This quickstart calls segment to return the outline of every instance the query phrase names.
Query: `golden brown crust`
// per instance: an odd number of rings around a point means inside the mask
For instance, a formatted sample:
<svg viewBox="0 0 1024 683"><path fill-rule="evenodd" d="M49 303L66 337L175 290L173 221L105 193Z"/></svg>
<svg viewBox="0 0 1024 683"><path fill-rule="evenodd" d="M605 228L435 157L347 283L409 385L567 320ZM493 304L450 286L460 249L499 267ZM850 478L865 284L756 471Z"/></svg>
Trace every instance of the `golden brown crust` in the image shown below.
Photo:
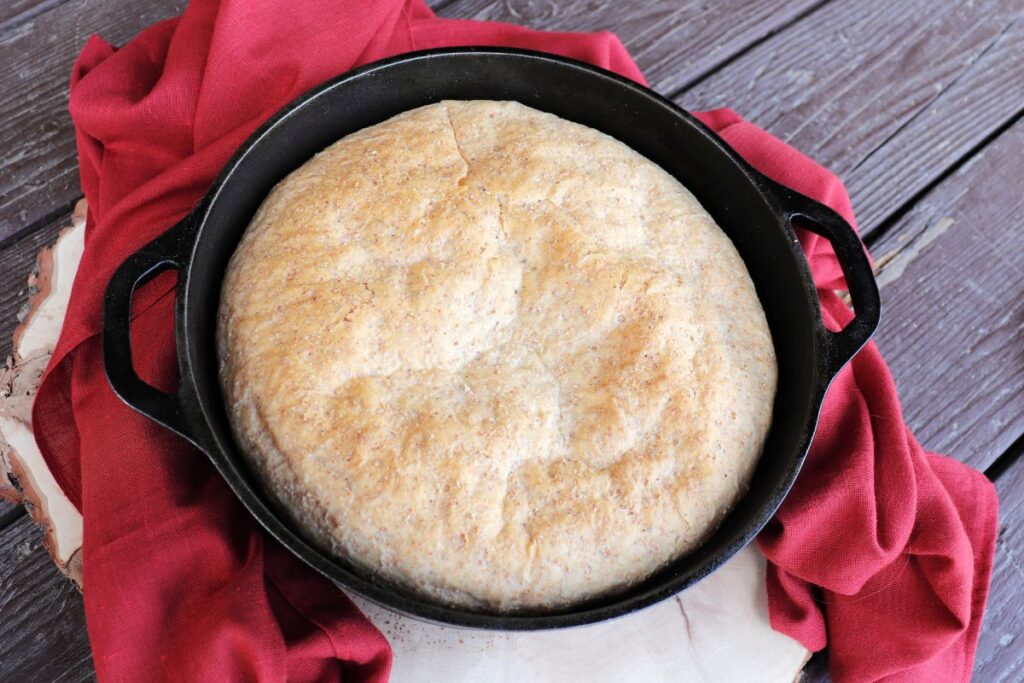
<svg viewBox="0 0 1024 683"><path fill-rule="evenodd" d="M329 550L438 601L503 609L564 605L637 581L701 543L745 490L770 421L777 372L771 338L750 279L733 245L689 192L654 163L599 132L511 102L446 102L413 110L338 141L280 183L259 209L232 260L223 287L218 333L222 379L236 436L269 487L302 526Z"/></svg>

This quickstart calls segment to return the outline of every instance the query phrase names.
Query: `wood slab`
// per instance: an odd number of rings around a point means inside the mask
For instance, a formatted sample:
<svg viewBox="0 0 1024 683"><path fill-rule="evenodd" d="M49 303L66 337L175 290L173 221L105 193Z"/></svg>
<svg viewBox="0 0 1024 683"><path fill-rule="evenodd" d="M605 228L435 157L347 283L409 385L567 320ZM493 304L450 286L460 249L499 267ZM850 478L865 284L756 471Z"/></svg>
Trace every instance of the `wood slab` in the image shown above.
<svg viewBox="0 0 1024 683"><path fill-rule="evenodd" d="M768 616L764 557L753 544L697 585L671 599L614 621L563 630L533 633L481 632L442 627L402 617L359 598L353 599L390 640L395 656L392 677L395 681L439 681L483 683L510 681L558 681L566 683L647 683L653 681L686 681L694 683L795 681L810 654L798 642L766 628Z"/></svg>
<svg viewBox="0 0 1024 683"><path fill-rule="evenodd" d="M22 321L14 332L12 353L0 373L0 495L24 505L32 518L43 530L46 547L59 568L82 586L81 552L83 532L82 516L57 483L42 455L32 431L32 404L61 332L72 288L83 252L87 207L84 199L77 203L69 225L61 230L54 244L39 250L34 269L29 276L24 313L18 316Z"/></svg>
<svg viewBox="0 0 1024 683"><path fill-rule="evenodd" d="M0 249L0 359L10 357L12 350L12 338L26 311L26 302L28 297L27 282L33 270L39 250L56 240L59 229L71 223L71 215L69 210L66 214L5 249ZM21 506L3 499L0 492L0 529L5 528L9 522L7 516L16 512L20 514ZM0 482L0 491L4 486Z"/></svg>
<svg viewBox="0 0 1024 683"><path fill-rule="evenodd" d="M12 340L15 329L21 324L27 311L28 281L35 267L37 255L42 248L55 242L61 229L71 224L71 211L70 206L67 211L7 247L0 250L0 358L5 358L11 355L13 349Z"/></svg>

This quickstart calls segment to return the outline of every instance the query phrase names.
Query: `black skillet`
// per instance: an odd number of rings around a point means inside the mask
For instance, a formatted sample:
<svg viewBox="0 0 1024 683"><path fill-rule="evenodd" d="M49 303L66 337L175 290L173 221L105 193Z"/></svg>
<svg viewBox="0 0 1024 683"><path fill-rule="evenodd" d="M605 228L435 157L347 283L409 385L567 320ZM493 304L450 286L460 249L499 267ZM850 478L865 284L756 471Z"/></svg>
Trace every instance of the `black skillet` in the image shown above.
<svg viewBox="0 0 1024 683"><path fill-rule="evenodd" d="M280 111L243 144L193 211L179 223L124 261L107 286L103 328L103 349L107 375L114 390L129 406L184 437L207 454L221 475L256 519L290 551L336 583L392 610L436 622L485 629L532 630L580 625L624 615L678 593L713 571L754 538L782 503L803 463L828 383L873 334L880 314L879 294L867 258L853 229L832 210L759 174L690 114L648 89L590 65L539 53L495 48L459 48L406 54L349 72L299 97ZM319 551L279 514L247 469L232 436L218 380L214 332L222 279L227 263L257 207L277 182L331 142L404 111L444 99L513 100L608 133L664 168L691 190L735 243L753 279L771 329L780 370L772 427L749 491L704 546L641 583L615 594L559 610L506 614L435 604ZM135 373L130 357L129 324L133 292L158 272L170 268L179 270L175 332L181 381L176 394L166 394L144 383ZM832 333L823 326L814 284L792 226L794 220L830 240L844 271L857 317L841 332Z"/></svg>

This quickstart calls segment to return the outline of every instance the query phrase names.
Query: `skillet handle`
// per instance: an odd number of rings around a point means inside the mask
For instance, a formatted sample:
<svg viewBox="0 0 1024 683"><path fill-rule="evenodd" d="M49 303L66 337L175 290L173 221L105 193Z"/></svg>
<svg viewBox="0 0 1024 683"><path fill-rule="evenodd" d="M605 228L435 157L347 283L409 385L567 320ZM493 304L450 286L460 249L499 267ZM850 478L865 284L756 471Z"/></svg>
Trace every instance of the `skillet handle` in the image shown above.
<svg viewBox="0 0 1024 683"><path fill-rule="evenodd" d="M102 332L102 352L107 379L117 396L133 409L195 443L195 439L190 431L184 409L188 394L185 380L181 381L177 394L168 394L143 381L136 372L132 358L130 337L132 302L135 291L159 273L172 268L180 271L184 268L193 231L193 217L189 216L127 258L117 269L109 282L105 293Z"/></svg>
<svg viewBox="0 0 1024 683"><path fill-rule="evenodd" d="M831 208L791 189L776 184L789 222L798 221L802 226L823 237L829 241L837 257L846 281L856 316L839 333L824 329L825 371L828 377L834 377L870 339L879 324L881 309L880 295L871 266L862 243L854 228Z"/></svg>

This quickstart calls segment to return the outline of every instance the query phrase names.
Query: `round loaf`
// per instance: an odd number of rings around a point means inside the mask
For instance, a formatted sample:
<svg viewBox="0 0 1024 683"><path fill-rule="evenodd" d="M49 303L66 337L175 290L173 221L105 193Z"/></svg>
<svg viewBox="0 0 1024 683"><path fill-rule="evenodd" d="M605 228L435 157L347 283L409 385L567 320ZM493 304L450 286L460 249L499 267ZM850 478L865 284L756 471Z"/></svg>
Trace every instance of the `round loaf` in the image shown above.
<svg viewBox="0 0 1024 683"><path fill-rule="evenodd" d="M603 133L512 102L448 101L412 110L339 140L280 182L259 208L230 263L223 285L217 332L222 384L236 437L252 466L295 523L327 551L437 602L500 610L562 606L633 584L702 543L746 490L770 424L777 369L771 335L749 275L734 246L690 192L657 165Z"/></svg>

